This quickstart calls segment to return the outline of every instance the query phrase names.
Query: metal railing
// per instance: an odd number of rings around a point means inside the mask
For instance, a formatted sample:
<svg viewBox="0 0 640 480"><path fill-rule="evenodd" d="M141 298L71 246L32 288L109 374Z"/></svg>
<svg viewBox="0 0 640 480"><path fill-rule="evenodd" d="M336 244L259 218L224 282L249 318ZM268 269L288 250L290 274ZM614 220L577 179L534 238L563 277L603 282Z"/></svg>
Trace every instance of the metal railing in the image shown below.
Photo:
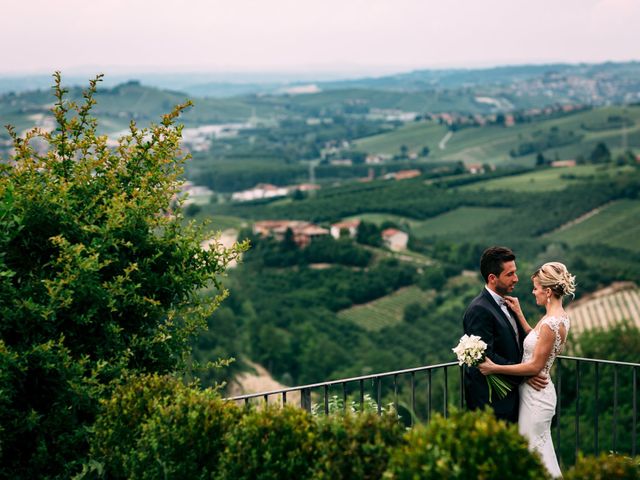
<svg viewBox="0 0 640 480"><path fill-rule="evenodd" d="M558 397L556 411L554 433L554 446L564 464L573 463L579 451L597 454L604 450L633 455L637 455L638 385L637 371L640 364L566 356L558 356L552 377ZM227 400L243 403L248 406L258 403L297 403L305 410L330 414L330 404L337 404L345 411L351 401L351 410L363 410L368 399L379 414L384 410L383 404L387 402L406 419L407 425L412 425L417 421L428 422L434 412L441 413L446 419L450 406L465 408L462 368L455 362L440 364L348 378L232 397Z"/></svg>

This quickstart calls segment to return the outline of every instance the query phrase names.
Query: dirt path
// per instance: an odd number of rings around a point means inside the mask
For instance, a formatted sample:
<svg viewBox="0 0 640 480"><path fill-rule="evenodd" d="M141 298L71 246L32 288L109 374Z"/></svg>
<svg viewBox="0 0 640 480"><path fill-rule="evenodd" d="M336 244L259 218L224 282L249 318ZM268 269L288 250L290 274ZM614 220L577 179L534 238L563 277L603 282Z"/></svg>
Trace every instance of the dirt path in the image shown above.
<svg viewBox="0 0 640 480"><path fill-rule="evenodd" d="M448 131L444 137L440 140L439 145L438 145L441 150L444 150L446 147L447 142L450 140L453 135L453 133L452 131Z"/></svg>
<svg viewBox="0 0 640 480"><path fill-rule="evenodd" d="M288 387L276 381L265 368L258 364L249 361L248 363L256 372L245 372L240 374L229 384L228 396L236 396L246 394L263 392L284 389ZM300 405L300 396L299 392L291 392L287 394L287 404ZM269 396L269 403L282 404L282 395Z"/></svg>

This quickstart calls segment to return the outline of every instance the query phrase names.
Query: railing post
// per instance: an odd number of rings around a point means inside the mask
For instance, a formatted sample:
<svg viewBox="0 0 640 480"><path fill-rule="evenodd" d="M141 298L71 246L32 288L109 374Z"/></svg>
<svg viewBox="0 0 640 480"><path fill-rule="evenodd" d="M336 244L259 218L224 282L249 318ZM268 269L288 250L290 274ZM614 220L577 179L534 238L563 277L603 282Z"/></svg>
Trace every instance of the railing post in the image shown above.
<svg viewBox="0 0 640 480"><path fill-rule="evenodd" d="M302 408L308 412L311 412L311 393L310 389L304 388L300 390L301 398L301 408Z"/></svg>
<svg viewBox="0 0 640 480"><path fill-rule="evenodd" d="M343 391L343 412L345 412L346 414L347 404L347 383L345 382L342 383Z"/></svg>
<svg viewBox="0 0 640 480"><path fill-rule="evenodd" d="M432 403L432 371L430 368L427 372L428 376L428 385L427 418L427 423L430 422Z"/></svg>
<svg viewBox="0 0 640 480"><path fill-rule="evenodd" d="M414 418L416 414L416 407L415 386L415 372L411 372L411 410L412 408L411 417L411 426L413 426L415 422L414 423Z"/></svg>
<svg viewBox="0 0 640 480"><path fill-rule="evenodd" d="M444 370L444 419L448 418L448 369L445 365Z"/></svg>
<svg viewBox="0 0 640 480"><path fill-rule="evenodd" d="M459 368L460 374L460 409L463 410L465 406L464 384L464 369L461 365Z"/></svg>
<svg viewBox="0 0 640 480"><path fill-rule="evenodd" d="M580 406L580 362L579 359L576 363L576 396L575 419L575 462L578 458L579 446L579 428L580 424L579 420Z"/></svg>
<svg viewBox="0 0 640 480"><path fill-rule="evenodd" d="M381 405L381 385L382 381L380 377L378 377L377 380L377 412L379 416L381 413L382 406Z"/></svg>
<svg viewBox="0 0 640 480"><path fill-rule="evenodd" d="M618 399L618 370L617 366L614 366L614 398L613 413L612 446L613 452L617 452L617 421Z"/></svg>
<svg viewBox="0 0 640 480"><path fill-rule="evenodd" d="M632 397L633 404L632 408L633 412L632 439L632 456L636 456L637 431L637 371L636 367L633 367L633 393Z"/></svg>
<svg viewBox="0 0 640 480"><path fill-rule="evenodd" d="M398 411L398 387L397 380L398 376L397 374L393 376L394 396L394 406L396 410L397 413Z"/></svg>
<svg viewBox="0 0 640 480"><path fill-rule="evenodd" d="M594 447L595 455L597 456L599 452L598 424L599 408L599 365L597 362L595 365L595 404L594 427Z"/></svg>
<svg viewBox="0 0 640 480"><path fill-rule="evenodd" d="M559 450L561 442L561 414L562 408L561 404L562 394L562 359L557 358L557 391L556 414L557 415L556 422L556 450Z"/></svg>
<svg viewBox="0 0 640 480"><path fill-rule="evenodd" d="M329 413L329 409L328 390L329 386L325 384L324 387L324 409L325 415L328 415Z"/></svg>

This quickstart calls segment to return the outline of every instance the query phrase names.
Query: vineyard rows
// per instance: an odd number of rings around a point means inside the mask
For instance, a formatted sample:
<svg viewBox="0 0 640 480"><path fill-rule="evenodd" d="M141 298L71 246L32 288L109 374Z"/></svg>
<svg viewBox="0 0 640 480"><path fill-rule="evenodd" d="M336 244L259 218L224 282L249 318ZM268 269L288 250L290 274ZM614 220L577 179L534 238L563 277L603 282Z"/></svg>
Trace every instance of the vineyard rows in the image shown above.
<svg viewBox="0 0 640 480"><path fill-rule="evenodd" d="M612 325L625 320L640 328L640 289L632 283L620 283L599 291L568 306L567 310L571 319L572 333L577 334L595 328L605 329Z"/></svg>

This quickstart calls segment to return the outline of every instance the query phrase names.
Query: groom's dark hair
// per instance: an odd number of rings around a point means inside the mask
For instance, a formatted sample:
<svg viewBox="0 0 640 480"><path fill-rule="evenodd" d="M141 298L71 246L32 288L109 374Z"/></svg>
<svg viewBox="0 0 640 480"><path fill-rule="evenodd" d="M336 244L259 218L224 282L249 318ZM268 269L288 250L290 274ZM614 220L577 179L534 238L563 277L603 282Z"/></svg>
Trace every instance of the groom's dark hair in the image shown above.
<svg viewBox="0 0 640 480"><path fill-rule="evenodd" d="M481 256L480 267L481 274L485 281L488 282L488 275L493 274L498 277L503 269L503 263L515 260L515 255L512 250L506 247L497 246L493 246L486 249Z"/></svg>

